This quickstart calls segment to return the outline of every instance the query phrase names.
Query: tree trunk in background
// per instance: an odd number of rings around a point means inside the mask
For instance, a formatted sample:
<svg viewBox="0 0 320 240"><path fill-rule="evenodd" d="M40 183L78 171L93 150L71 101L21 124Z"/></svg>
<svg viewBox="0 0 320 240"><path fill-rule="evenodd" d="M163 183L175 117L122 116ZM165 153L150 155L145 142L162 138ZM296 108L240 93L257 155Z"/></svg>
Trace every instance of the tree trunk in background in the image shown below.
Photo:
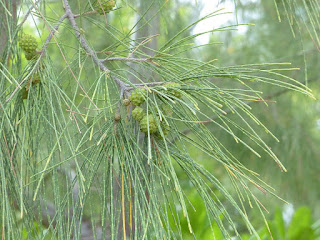
<svg viewBox="0 0 320 240"><path fill-rule="evenodd" d="M160 15L159 10L163 4L165 0L160 0L156 1L152 0L140 0L139 5L138 12L137 21L139 21L136 28L138 30L135 37L135 44L136 48L144 53L150 57L154 56L155 52L158 48L158 36L155 35L160 34ZM132 216L132 226L130 226L130 214L127 207L125 213L125 220L126 236L128 240L131 237L135 236L135 232L139 226L138 220ZM143 74L146 77L152 75L152 72L147 71L144 69L139 69L139 72ZM119 239L123 239L123 224L119 224ZM132 193L131 197L132 205L132 209L134 209L134 189L131 189ZM114 189L117 189L117 191L122 191L115 183ZM149 194L147 189L145 193L148 200L149 198ZM129 64L134 68L136 68L136 64ZM141 136L140 142L144 142L143 141L144 136ZM132 82L137 83L136 79L131 79ZM144 44L145 40L148 43ZM123 210L121 207L121 213ZM121 176L118 177L121 179Z"/></svg>
<svg viewBox="0 0 320 240"><path fill-rule="evenodd" d="M154 55L154 51L153 51L147 48L155 49L156 50L158 46L158 37L151 37L160 33L160 16L158 12L160 8L162 5L163 0L156 1L152 0L140 0L139 8L138 11L139 15L138 17L139 19L142 15L144 17L143 18L139 23L137 26L138 31L136 37L137 42L137 46L143 41L148 38L149 38L153 39L146 44L145 45L143 45L147 47L140 47L139 49L146 53L147 55L152 56ZM148 11L147 13L145 12Z"/></svg>
<svg viewBox="0 0 320 240"><path fill-rule="evenodd" d="M2 57L4 52L7 48L8 38L9 38L8 33L9 33L8 29L10 28L13 29L17 22L17 9L18 1L20 0L0 0L5 5L7 10L11 13L11 17L8 13L1 5L0 10L0 56ZM13 21L7 21L8 18L12 18Z"/></svg>
<svg viewBox="0 0 320 240"><path fill-rule="evenodd" d="M7 34L7 27L6 14L5 10L1 5L0 10L0 57L2 57L3 53L4 50L7 42L8 37ZM8 0L5 1L6 5L8 5L7 2Z"/></svg>
<svg viewBox="0 0 320 240"><path fill-rule="evenodd" d="M154 50L157 50L158 46L158 36L154 36L160 33L160 17L159 10L163 4L164 0L160 0L156 1L152 0L139 0L137 12L138 12L137 19L138 23L136 27L137 32L134 38L135 40L135 46L138 50L143 52L150 57L154 57ZM133 69L134 69L144 76L144 81L149 81L146 76L151 76L152 72L147 71L143 68L139 68L136 64L130 64ZM141 83L135 79L131 75L130 79L132 83ZM145 41L148 43L141 43ZM152 76L155 78L157 76Z"/></svg>

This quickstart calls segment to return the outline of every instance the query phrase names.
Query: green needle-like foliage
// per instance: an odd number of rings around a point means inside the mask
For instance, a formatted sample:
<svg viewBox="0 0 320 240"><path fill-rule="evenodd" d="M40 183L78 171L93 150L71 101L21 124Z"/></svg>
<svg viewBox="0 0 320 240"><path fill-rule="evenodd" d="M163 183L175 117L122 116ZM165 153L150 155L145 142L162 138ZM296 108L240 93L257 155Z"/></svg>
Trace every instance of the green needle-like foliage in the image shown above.
<svg viewBox="0 0 320 240"><path fill-rule="evenodd" d="M192 57L194 38L199 35L189 35L190 31L197 23L220 14L219 10L182 29L165 41L161 47L153 48L147 44L154 36L138 39L134 36L166 8L166 1L154 1L147 10L139 15L138 23L125 22L116 16L132 11L138 7L122 1L122 7L102 16L89 11L95 2L70 1L54 2L44 0L36 7L29 1L21 1L18 9L29 7L34 9L18 17L18 23L10 21L13 10L19 12L11 2L2 14L10 23L3 28L8 37L0 67L0 223L3 239L183 239L181 222L186 221L191 235L195 236L189 212L195 210L193 205L198 204L188 198L184 188L185 178L196 191L206 210L206 216L212 229L212 238L220 236L229 239L240 234L233 216L240 216L249 232L259 237L245 210L251 206L260 209L263 217L263 205L256 195L256 190L276 196L275 191L237 157L216 135L216 131L222 131L242 147L248 149L259 158L263 152L280 167L280 171L286 171L285 167L261 137L261 131L267 132L271 138L277 139L252 112L250 103L256 101L265 102L261 90L262 86L292 90L313 98L310 89L285 73L298 70L285 63L246 64L231 66L218 66L212 61L205 62ZM31 18L40 16L36 22L36 29L40 34L39 57L25 61L18 42L28 29L23 21L25 17ZM234 186L235 192L228 191L216 171L208 171L190 151L195 148L209 160L222 166ZM133 105L128 102L124 105L122 99L128 99L143 110L145 116L136 118L132 116ZM157 10L151 19L144 19L153 8L153 3ZM236 26L214 29L212 33L231 30ZM214 225L220 229L219 234L213 229ZM3 7L9 2L0 0ZM104 37L103 44L99 40L99 35ZM232 86L225 84L225 80L230 81ZM143 20L148 22L140 26Z"/></svg>

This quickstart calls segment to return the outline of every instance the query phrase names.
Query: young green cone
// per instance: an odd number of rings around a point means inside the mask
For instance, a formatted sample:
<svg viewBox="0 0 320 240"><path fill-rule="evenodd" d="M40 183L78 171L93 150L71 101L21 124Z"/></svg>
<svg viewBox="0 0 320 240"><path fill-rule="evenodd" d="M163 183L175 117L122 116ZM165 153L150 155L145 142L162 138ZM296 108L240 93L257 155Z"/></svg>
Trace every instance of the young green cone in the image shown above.
<svg viewBox="0 0 320 240"><path fill-rule="evenodd" d="M35 38L32 36L28 34L26 34L21 38L20 43L20 45L23 50L27 53L31 53L30 54L35 52L37 47L38 47L38 44Z"/></svg>
<svg viewBox="0 0 320 240"><path fill-rule="evenodd" d="M158 132L157 131L157 126L155 118L154 119L153 115L149 114L147 115L145 115L140 122L140 128L141 132L148 133L148 124L149 126L149 132L152 133Z"/></svg>

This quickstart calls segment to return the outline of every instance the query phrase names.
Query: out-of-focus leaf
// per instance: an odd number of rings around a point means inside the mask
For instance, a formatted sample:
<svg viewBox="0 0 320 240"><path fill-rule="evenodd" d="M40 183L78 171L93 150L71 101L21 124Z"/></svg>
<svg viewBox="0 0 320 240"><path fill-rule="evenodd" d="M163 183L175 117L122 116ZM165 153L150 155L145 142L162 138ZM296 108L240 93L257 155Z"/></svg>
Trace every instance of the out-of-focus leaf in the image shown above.
<svg viewBox="0 0 320 240"><path fill-rule="evenodd" d="M318 219L312 226L313 230L314 228L315 240L320 240L320 219Z"/></svg>
<svg viewBox="0 0 320 240"><path fill-rule="evenodd" d="M291 240L314 240L314 231L311 226L312 226L312 217L311 210L306 207L302 207L298 209L294 215L290 225L288 229L288 239Z"/></svg>
<svg viewBox="0 0 320 240"><path fill-rule="evenodd" d="M281 209L277 208L275 212L275 214L273 222L273 227L277 228L276 229L277 234L277 238L274 239L285 239L285 226L283 218ZM274 234L273 236L275 237ZM272 232L273 234L273 231Z"/></svg>

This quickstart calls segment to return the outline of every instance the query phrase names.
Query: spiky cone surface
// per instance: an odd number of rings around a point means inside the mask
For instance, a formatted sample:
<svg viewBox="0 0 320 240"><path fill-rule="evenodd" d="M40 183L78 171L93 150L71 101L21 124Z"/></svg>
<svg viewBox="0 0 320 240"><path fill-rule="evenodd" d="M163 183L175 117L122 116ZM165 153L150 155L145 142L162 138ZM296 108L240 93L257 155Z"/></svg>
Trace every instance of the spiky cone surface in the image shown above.
<svg viewBox="0 0 320 240"><path fill-rule="evenodd" d="M148 124L149 126L149 131L150 133L154 133L158 131L157 126L155 118L150 114L148 114L143 117L140 122L140 128L141 132L148 133Z"/></svg>
<svg viewBox="0 0 320 240"><path fill-rule="evenodd" d="M180 98L182 97L182 93L178 90L176 90L181 88L181 84L177 83L169 82L171 83L167 83L164 85L163 86L167 88L169 93L170 94L176 97L176 98Z"/></svg>
<svg viewBox="0 0 320 240"><path fill-rule="evenodd" d="M114 117L115 122L116 121L120 121L121 119L121 115L118 113L116 113Z"/></svg>
<svg viewBox="0 0 320 240"><path fill-rule="evenodd" d="M137 88L139 89L135 89L131 94L129 98L129 99L134 105L139 106L143 103L145 102L145 98L146 90L144 89Z"/></svg>
<svg viewBox="0 0 320 240"><path fill-rule="evenodd" d="M114 117L115 122L116 121L120 121L121 119L121 115L118 113L116 113Z"/></svg>
<svg viewBox="0 0 320 240"><path fill-rule="evenodd" d="M28 61L38 58L39 54L38 53L34 51L35 52L25 52L25 57Z"/></svg>
<svg viewBox="0 0 320 240"><path fill-rule="evenodd" d="M129 99L123 99L123 101L122 102L124 106L129 106L131 102L130 101Z"/></svg>
<svg viewBox="0 0 320 240"><path fill-rule="evenodd" d="M145 109L139 108L141 107L136 107L132 112L132 117L139 122L142 120L142 119L146 114L144 110Z"/></svg>
<svg viewBox="0 0 320 240"><path fill-rule="evenodd" d="M101 15L103 15L105 13L109 13L115 6L115 1L113 0L97 0L95 4L94 5L94 9Z"/></svg>
<svg viewBox="0 0 320 240"><path fill-rule="evenodd" d="M35 52L37 47L38 47L38 44L35 38L32 36L28 34L25 34L20 40L20 45L23 50L27 53L31 53Z"/></svg>

